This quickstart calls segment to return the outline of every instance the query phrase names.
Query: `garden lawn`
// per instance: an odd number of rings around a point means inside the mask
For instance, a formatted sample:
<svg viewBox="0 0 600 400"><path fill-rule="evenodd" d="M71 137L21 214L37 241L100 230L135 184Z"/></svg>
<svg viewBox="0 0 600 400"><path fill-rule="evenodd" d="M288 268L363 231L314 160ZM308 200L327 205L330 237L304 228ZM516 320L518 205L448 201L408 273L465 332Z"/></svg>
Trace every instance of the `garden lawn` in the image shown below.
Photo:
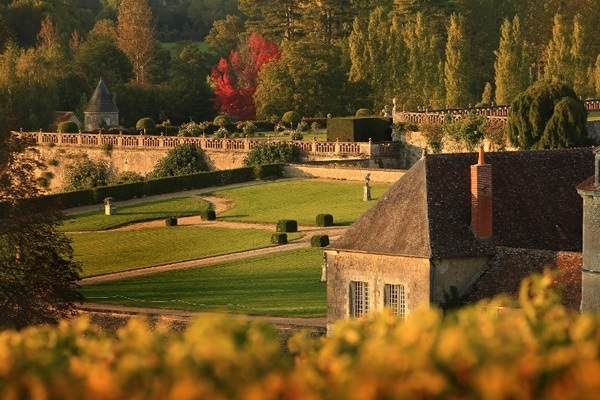
<svg viewBox="0 0 600 400"><path fill-rule="evenodd" d="M329 182L313 180L286 180L266 184L216 191L212 194L230 198L236 203L235 207L218 215L220 219L236 221L274 223L282 219L292 219L303 225L315 225L316 215L322 213L333 214L335 225L349 225L373 205L375 201L363 202L363 184L359 183L339 182ZM372 185L372 199L377 200L390 186Z"/></svg>
<svg viewBox="0 0 600 400"><path fill-rule="evenodd" d="M195 311L231 312L258 315L310 317L324 316L326 312L326 284L321 280L322 249L307 248L299 250L282 252L238 261L121 280L102 284L88 285L82 287L83 294L88 302L144 307L154 307Z"/></svg>
<svg viewBox="0 0 600 400"><path fill-rule="evenodd" d="M600 121L600 112L590 112L588 115L588 121Z"/></svg>
<svg viewBox="0 0 600 400"><path fill-rule="evenodd" d="M162 227L125 231L94 232L77 234L68 234L71 239L76 261L82 261L83 276L91 276L123 271L181 261L190 260L270 246L271 231L251 229L232 229L213 227L183 226ZM296 233L288 234L289 241L297 238L302 234Z"/></svg>
<svg viewBox="0 0 600 400"><path fill-rule="evenodd" d="M170 216L178 217L199 215L201 210L209 208L210 204L203 199L191 198L178 198L160 201L120 207L117 204L117 214L109 216L104 215L104 210L74 216L73 218L65 221L59 230L72 232L77 231L92 231L112 229L133 223L159 219L165 219Z"/></svg>

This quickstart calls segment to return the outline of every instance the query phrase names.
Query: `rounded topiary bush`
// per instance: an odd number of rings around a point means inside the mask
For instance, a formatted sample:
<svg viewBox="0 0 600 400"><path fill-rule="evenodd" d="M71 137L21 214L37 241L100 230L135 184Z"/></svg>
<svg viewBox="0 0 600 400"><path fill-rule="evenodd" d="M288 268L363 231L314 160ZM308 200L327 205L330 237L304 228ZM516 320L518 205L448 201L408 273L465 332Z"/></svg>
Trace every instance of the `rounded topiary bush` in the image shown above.
<svg viewBox="0 0 600 400"><path fill-rule="evenodd" d="M295 111L287 111L282 117L282 121L286 123L292 124L292 128L294 123L299 123L301 120L301 116Z"/></svg>
<svg viewBox="0 0 600 400"><path fill-rule="evenodd" d="M229 122L229 120L227 116L223 115L219 115L213 119L213 124L222 128L224 128Z"/></svg>
<svg viewBox="0 0 600 400"><path fill-rule="evenodd" d="M202 220L212 221L216 220L216 214L215 210L211 209L206 209L208 210L204 210L200 213Z"/></svg>
<svg viewBox="0 0 600 400"><path fill-rule="evenodd" d="M139 131L144 131L147 133L153 133L156 129L156 123L153 119L149 118L142 118L136 122L136 129Z"/></svg>
<svg viewBox="0 0 600 400"><path fill-rule="evenodd" d="M372 115L371 111L367 108L360 108L362 109L358 109L355 114L356 117L366 117Z"/></svg>
<svg viewBox="0 0 600 400"><path fill-rule="evenodd" d="M79 132L79 128L77 124L75 122L71 121L66 121L58 124L57 128L57 132L62 133L75 133Z"/></svg>
<svg viewBox="0 0 600 400"><path fill-rule="evenodd" d="M315 235L311 237L311 247L324 247L328 245L330 243L328 235Z"/></svg>
<svg viewBox="0 0 600 400"><path fill-rule="evenodd" d="M279 220L276 225L276 231L279 232L297 232L297 221L295 220Z"/></svg>
<svg viewBox="0 0 600 400"><path fill-rule="evenodd" d="M165 225L168 226L177 226L177 218L173 217L169 217L165 219Z"/></svg>
<svg viewBox="0 0 600 400"><path fill-rule="evenodd" d="M316 225L319 226L323 227L332 226L334 225L333 220L333 216L330 214L318 214L316 217Z"/></svg>
<svg viewBox="0 0 600 400"><path fill-rule="evenodd" d="M280 245L287 244L288 240L287 235L286 233L273 233L271 237L271 243L273 244Z"/></svg>

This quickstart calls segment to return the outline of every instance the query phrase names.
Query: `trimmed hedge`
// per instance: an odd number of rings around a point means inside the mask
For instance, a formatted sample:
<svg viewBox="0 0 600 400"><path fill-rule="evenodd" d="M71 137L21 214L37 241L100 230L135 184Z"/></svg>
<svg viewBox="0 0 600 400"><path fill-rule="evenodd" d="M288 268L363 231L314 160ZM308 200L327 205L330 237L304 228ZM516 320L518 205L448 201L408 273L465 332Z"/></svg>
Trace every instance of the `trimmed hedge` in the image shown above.
<svg viewBox="0 0 600 400"><path fill-rule="evenodd" d="M276 231L279 232L297 232L297 221L295 220L279 220L276 225Z"/></svg>
<svg viewBox="0 0 600 400"><path fill-rule="evenodd" d="M315 235L311 237L311 247L324 247L328 245L330 243L328 235Z"/></svg>
<svg viewBox="0 0 600 400"><path fill-rule="evenodd" d="M334 224L333 216L330 214L318 214L316 217L316 225L322 227L324 227L333 226Z"/></svg>
<svg viewBox="0 0 600 400"><path fill-rule="evenodd" d="M287 244L288 240L287 239L287 234L285 233L273 233L271 237L271 243L273 244L280 245Z"/></svg>
<svg viewBox="0 0 600 400"><path fill-rule="evenodd" d="M55 207L63 209L102 203L105 197L112 197L119 201L186 190L200 189L209 187L250 181L256 179L274 179L283 177L283 169L281 164L272 164L255 167L247 167L229 170L207 172L163 178L151 179L146 181L101 187L89 189L52 194L38 198L44 201L53 201L58 205Z"/></svg>
<svg viewBox="0 0 600 400"><path fill-rule="evenodd" d="M371 138L373 142L388 141L392 141L391 132L392 119L385 117L348 117L344 118L335 118L327 120L327 140L331 142L339 139L339 141L349 141L366 142Z"/></svg>
<svg viewBox="0 0 600 400"><path fill-rule="evenodd" d="M178 222L177 218L173 217L169 217L165 219L165 225L168 226L177 226Z"/></svg>
<svg viewBox="0 0 600 400"><path fill-rule="evenodd" d="M207 210L202 210L200 213L202 220L212 221L216 220L216 214L215 210L211 209L205 209Z"/></svg>

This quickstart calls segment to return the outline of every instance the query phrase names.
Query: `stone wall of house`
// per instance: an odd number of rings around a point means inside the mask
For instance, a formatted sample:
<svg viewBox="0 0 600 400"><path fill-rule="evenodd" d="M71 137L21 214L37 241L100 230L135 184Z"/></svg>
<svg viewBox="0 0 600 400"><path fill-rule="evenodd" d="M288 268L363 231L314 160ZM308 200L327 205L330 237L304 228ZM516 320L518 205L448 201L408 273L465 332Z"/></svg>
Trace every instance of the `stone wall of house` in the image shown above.
<svg viewBox="0 0 600 400"><path fill-rule="evenodd" d="M329 331L336 321L349 318L350 306L349 294L351 281L361 281L369 283L370 302L370 311L383 311L384 284L403 284L406 291L406 307L407 313L422 305L428 305L430 301L430 263L427 259L345 252L325 251L327 259L326 275L327 281L327 326Z"/></svg>
<svg viewBox="0 0 600 400"><path fill-rule="evenodd" d="M364 182L366 174L370 173L371 184L392 184L399 180L406 172L405 170L379 169L357 168L333 166L321 166L298 164L293 164L284 167L284 177L297 177L318 178L355 181Z"/></svg>
<svg viewBox="0 0 600 400"><path fill-rule="evenodd" d="M434 293L433 294L432 302L439 304L443 302L445 292L450 293L451 285L457 288L459 295L463 293L481 274L489 259L488 257L471 257L469 258L457 258L433 260L432 265Z"/></svg>
<svg viewBox="0 0 600 400"><path fill-rule="evenodd" d="M579 191L582 195L584 204L583 229L583 255L582 278L582 296L581 311L600 311L600 191Z"/></svg>

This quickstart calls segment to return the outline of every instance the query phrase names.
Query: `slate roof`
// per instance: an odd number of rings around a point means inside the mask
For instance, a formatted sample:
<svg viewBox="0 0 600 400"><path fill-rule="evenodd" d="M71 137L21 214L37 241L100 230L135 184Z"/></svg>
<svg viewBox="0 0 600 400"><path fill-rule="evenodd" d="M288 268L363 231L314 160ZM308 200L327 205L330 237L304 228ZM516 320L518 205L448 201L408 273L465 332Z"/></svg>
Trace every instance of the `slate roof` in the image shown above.
<svg viewBox="0 0 600 400"><path fill-rule="evenodd" d="M542 273L546 267L558 273L554 278L558 289L563 296L563 305L573 311L579 311L581 300L581 276L582 254L573 252L506 248L498 247L495 256L488 265L487 269L483 273L466 291L460 298L464 303L475 303L484 299L489 299L501 293L505 293L513 297L517 297L522 280L534 273Z"/></svg>
<svg viewBox="0 0 600 400"><path fill-rule="evenodd" d="M101 78L84 112L103 113L118 113L119 111L112 98L110 93L107 88L102 79Z"/></svg>
<svg viewBox="0 0 600 400"><path fill-rule="evenodd" d="M479 243L470 229L470 166L477 163L477 153L428 155L419 161L368 211L360 218L337 240L331 249L370 253L430 258L461 257L491 254L492 249ZM582 200L575 189L577 185L593 174L594 156L591 149L575 149L486 153L486 162L492 165L493 219L494 245L519 248L582 251Z"/></svg>

